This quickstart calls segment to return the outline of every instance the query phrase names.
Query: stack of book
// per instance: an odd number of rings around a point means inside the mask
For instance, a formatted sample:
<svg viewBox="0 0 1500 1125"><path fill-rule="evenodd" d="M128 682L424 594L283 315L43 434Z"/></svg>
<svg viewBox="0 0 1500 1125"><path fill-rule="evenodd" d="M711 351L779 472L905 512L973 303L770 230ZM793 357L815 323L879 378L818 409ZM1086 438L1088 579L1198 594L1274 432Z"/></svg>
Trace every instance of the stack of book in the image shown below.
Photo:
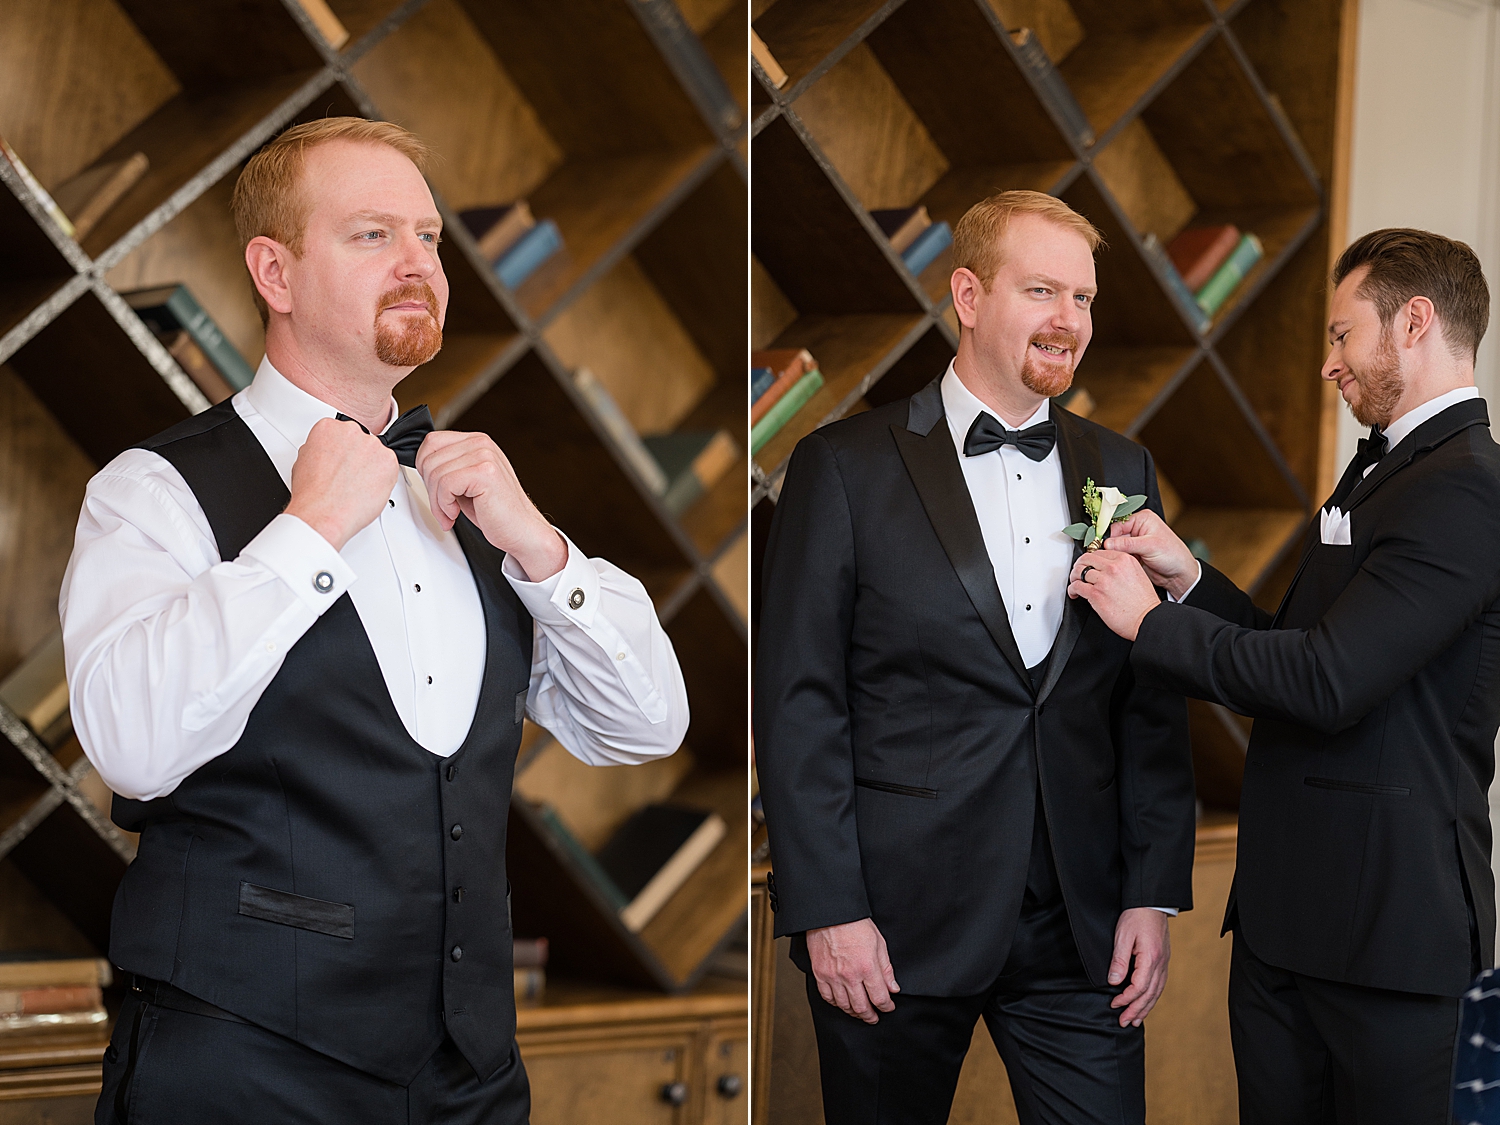
<svg viewBox="0 0 1500 1125"><path fill-rule="evenodd" d="M946 221L933 224L924 205L911 207L872 211L870 215L912 274L919 274L939 256L952 242L952 229Z"/></svg>
<svg viewBox="0 0 1500 1125"><path fill-rule="evenodd" d="M806 349L772 349L751 352L752 409L751 453L756 455L823 386L824 380L816 361Z"/></svg>
<svg viewBox="0 0 1500 1125"><path fill-rule="evenodd" d="M721 816L711 811L669 804L651 804L632 814L596 854L588 851L549 805L541 805L538 811L550 834L602 896L630 932L640 932L727 835L727 825Z"/></svg>
<svg viewBox="0 0 1500 1125"><path fill-rule="evenodd" d="M1242 232L1233 223L1186 228L1165 249L1154 234L1148 234L1143 241L1144 249L1166 281L1175 301L1202 333L1211 326L1213 316L1239 287L1254 266L1264 255L1263 245L1256 235Z"/></svg>
<svg viewBox="0 0 1500 1125"><path fill-rule="evenodd" d="M544 937L532 939L513 939L513 959L515 998L518 1006L534 1006L540 1002L545 990L545 971L548 955L548 940Z"/></svg>
<svg viewBox="0 0 1500 1125"><path fill-rule="evenodd" d="M641 437L600 380L586 367L574 371L575 386L644 484L675 515L680 516L726 474L739 458L739 448L727 430L690 430Z"/></svg>
<svg viewBox="0 0 1500 1125"><path fill-rule="evenodd" d="M67 235L81 242L116 203L138 183L149 169L149 160L143 152L136 152L126 158L95 165L79 173L63 183L52 193L48 193L10 146L0 136L0 153L10 163L33 196Z"/></svg>
<svg viewBox="0 0 1500 1125"><path fill-rule="evenodd" d="M122 293L123 298L157 337L185 372L212 403L217 403L249 385L254 375L253 370L184 284L175 284Z"/></svg>
<svg viewBox="0 0 1500 1125"><path fill-rule="evenodd" d="M104 1032L109 1022L101 991L111 983L111 968L104 959L55 959L42 955L0 953L0 1040L61 1032Z"/></svg>
<svg viewBox="0 0 1500 1125"><path fill-rule="evenodd" d="M507 204L471 209L460 213L461 219L478 244L478 249L502 284L511 289L517 288L543 264L561 251L563 244L560 230L553 219L536 220L524 199Z"/></svg>

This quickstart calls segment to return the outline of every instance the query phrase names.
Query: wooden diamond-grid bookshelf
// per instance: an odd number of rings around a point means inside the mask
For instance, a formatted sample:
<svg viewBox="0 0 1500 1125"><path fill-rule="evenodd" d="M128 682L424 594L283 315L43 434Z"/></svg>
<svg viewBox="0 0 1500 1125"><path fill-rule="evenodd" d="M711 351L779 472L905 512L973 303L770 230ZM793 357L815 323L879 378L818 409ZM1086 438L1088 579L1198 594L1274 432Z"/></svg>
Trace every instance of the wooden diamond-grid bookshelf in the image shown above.
<svg viewBox="0 0 1500 1125"><path fill-rule="evenodd" d="M237 172L259 147L290 124L342 113L389 118L421 134L437 152L428 177L445 220L443 260L452 288L443 352L396 389L402 407L428 402L439 425L493 434L538 505L589 554L603 556L643 580L678 651L693 715L683 752L640 769L575 770L543 731L528 728L511 827L517 932L549 937L556 971L675 991L691 985L745 912L746 462L676 518L638 477L570 380L573 368L590 367L640 432L726 428L743 447L747 76L744 0L553 0L330 0L350 39L335 51L292 0L19 0L0 11L0 132L49 190L86 167L144 151L151 170L80 243L65 235L7 163L0 160L0 224L8 267L0 291L0 680L56 627L58 592L86 479L118 452L208 404L117 293L147 285L184 281L252 366L263 354L263 336L226 203ZM50 745L0 707L0 946L105 951L112 893L135 847L104 814L109 795L72 738ZM549 800L585 843L594 843L643 803L670 798L716 809L731 825L726 839L641 934L628 933L541 823L529 801ZM566 250L512 292L496 281L456 213L522 196L561 228Z"/></svg>
<svg viewBox="0 0 1500 1125"><path fill-rule="evenodd" d="M1100 227L1109 246L1099 253L1093 340L1074 382L1095 400L1091 418L1145 444L1181 502L1174 529L1207 544L1214 564L1268 605L1284 589L1286 561L1320 488L1323 395L1319 385L1330 245L1327 187L1334 175L1340 0L754 0L752 26L789 78L778 90L757 63L752 91L752 346L806 346L820 363L826 386L754 459L753 570L792 447L816 426L911 393L941 373L956 350L958 328L948 288L949 253L913 277L871 221L870 210L925 204L933 220L955 223L968 207L994 190L1028 188L1058 195ZM1152 232L1165 244L1188 225L1230 221L1263 239L1265 255L1202 333L1179 312L1141 243ZM1237 808L1245 725L1222 709L1193 704L1193 735L1200 794L1209 806ZM1090 121L1096 140L1086 147L1071 137L1023 68L1008 30L1033 28Z"/></svg>

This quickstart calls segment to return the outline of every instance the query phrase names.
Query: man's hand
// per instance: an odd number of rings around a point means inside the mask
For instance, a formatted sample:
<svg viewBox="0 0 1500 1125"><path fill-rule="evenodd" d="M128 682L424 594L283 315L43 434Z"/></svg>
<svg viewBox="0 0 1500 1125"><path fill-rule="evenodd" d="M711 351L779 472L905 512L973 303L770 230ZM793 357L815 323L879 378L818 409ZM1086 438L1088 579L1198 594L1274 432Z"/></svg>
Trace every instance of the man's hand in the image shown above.
<svg viewBox="0 0 1500 1125"><path fill-rule="evenodd" d="M900 992L888 955L886 943L872 919L866 918L854 922L807 931L806 937L810 960L819 993L825 1001L871 1025L880 1022L875 1010L893 1012L895 1005L890 994Z"/></svg>
<svg viewBox="0 0 1500 1125"><path fill-rule="evenodd" d="M567 560L567 544L536 508L522 488L509 461L487 434L435 430L425 438L414 460L428 491L433 512L445 530L450 529L460 514L467 516L493 546L513 556L533 583L542 581L561 570Z"/></svg>
<svg viewBox="0 0 1500 1125"><path fill-rule="evenodd" d="M1168 928L1169 916L1161 911L1149 907L1124 910L1117 923L1113 955L1108 974L1109 984L1118 985L1125 981L1131 957L1135 958L1135 969L1126 988L1111 1001L1111 1008L1125 1008L1120 1017L1120 1026L1140 1025L1156 1003L1166 983L1170 953Z"/></svg>
<svg viewBox="0 0 1500 1125"><path fill-rule="evenodd" d="M398 481L399 467L395 454L354 422L325 418L314 424L299 452L291 473L291 499L285 511L301 519L339 550L359 531L376 519Z"/></svg>
<svg viewBox="0 0 1500 1125"><path fill-rule="evenodd" d="M1104 545L1105 549L1131 554L1137 559L1154 585L1164 588L1174 599L1181 601L1198 577L1200 569L1197 561L1183 542L1156 513L1142 508L1127 519L1113 525Z"/></svg>
<svg viewBox="0 0 1500 1125"><path fill-rule="evenodd" d="M1144 616L1161 603L1156 589L1134 557L1120 552L1101 550L1086 552L1075 562L1067 591L1069 597L1084 597L1112 631L1127 640L1134 642Z"/></svg>

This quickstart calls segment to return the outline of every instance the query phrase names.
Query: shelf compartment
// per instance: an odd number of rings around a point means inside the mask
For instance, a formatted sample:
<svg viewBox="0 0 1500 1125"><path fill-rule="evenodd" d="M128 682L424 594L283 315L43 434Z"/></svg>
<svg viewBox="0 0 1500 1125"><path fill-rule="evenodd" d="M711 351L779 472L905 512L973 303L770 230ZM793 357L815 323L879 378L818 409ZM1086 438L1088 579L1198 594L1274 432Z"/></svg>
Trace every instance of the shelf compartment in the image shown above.
<svg viewBox="0 0 1500 1125"><path fill-rule="evenodd" d="M97 949L104 950L108 947L109 924L115 891L126 869L126 860L99 835L74 805L65 800L10 852L8 858L60 910Z"/></svg>
<svg viewBox="0 0 1500 1125"><path fill-rule="evenodd" d="M1126 436L1133 436L1148 419L1148 412L1184 372L1197 353L1190 347L1111 346L1090 344L1075 375L1075 386L1087 390L1096 404L1089 417L1094 421Z"/></svg>
<svg viewBox="0 0 1500 1125"><path fill-rule="evenodd" d="M1260 291L1216 342L1215 349L1309 497L1317 493L1324 384L1319 374L1326 355L1324 305L1328 289L1327 226L1321 223L1275 275L1275 284Z"/></svg>
<svg viewBox="0 0 1500 1125"><path fill-rule="evenodd" d="M678 193L686 190L714 153L712 136L629 8L613 0L574 0L524 11L520 5L462 5L453 0L434 0L356 63L352 73L384 114L420 134L439 153L429 177L454 212L526 198L537 218L557 222L565 248L522 283L514 295L529 317L541 320L655 221ZM467 241L465 231L449 235Z"/></svg>
<svg viewBox="0 0 1500 1125"><path fill-rule="evenodd" d="M712 565L711 574L714 582L738 614L742 623L749 620L749 531L742 528L732 543L724 548ZM741 482L743 494L745 481L742 476Z"/></svg>
<svg viewBox="0 0 1500 1125"><path fill-rule="evenodd" d="M686 739L701 766L710 770L745 769L745 737L748 721L745 686L746 653L743 634L706 589L700 587L665 625L677 653L692 706L691 724Z"/></svg>
<svg viewBox="0 0 1500 1125"><path fill-rule="evenodd" d="M1044 49L1100 138L1104 136L1185 56L1211 27L1210 16L1199 0L1140 0L1124 5L1112 0L991 0L991 5L1009 30L1032 25Z"/></svg>
<svg viewBox="0 0 1500 1125"><path fill-rule="evenodd" d="M766 44L772 55L789 76L783 91L789 92L884 8L889 6L888 0L798 0L797 3L774 3L752 22L752 28Z"/></svg>
<svg viewBox="0 0 1500 1125"><path fill-rule="evenodd" d="M9 178L0 187L0 236L6 247L7 279L0 286L0 339L2 339L76 276L74 267L42 229L9 187Z"/></svg>
<svg viewBox="0 0 1500 1125"><path fill-rule="evenodd" d="M188 410L93 292L84 294L10 358L9 364L90 460L102 466L124 449L189 416Z"/></svg>
<svg viewBox="0 0 1500 1125"><path fill-rule="evenodd" d="M512 464L521 482L538 507L588 555L604 557L641 580L655 600L667 598L691 572L692 566L663 528L662 520L638 487L577 394L533 351L529 351L452 423L455 429L490 433Z"/></svg>
<svg viewBox="0 0 1500 1125"><path fill-rule="evenodd" d="M1215 326L1224 322L1291 246L1307 234L1320 209L1320 190L1223 36L1208 44L1096 159L1095 168L1137 230L1154 232L1165 247L1186 226L1230 222L1262 239L1265 255L1214 316Z"/></svg>
<svg viewBox="0 0 1500 1125"><path fill-rule="evenodd" d="M838 419L866 393L924 319L917 315L872 314L836 316L814 315L801 316L769 345L775 348L805 347L816 358L825 381L823 386L809 401L755 456L755 460L769 476L780 472L798 441L823 424Z"/></svg>
<svg viewBox="0 0 1500 1125"><path fill-rule="evenodd" d="M744 117L749 115L750 69L746 32L749 10L746 0L733 0L729 4L716 0L709 4L698 5L685 3L679 5L689 26L699 37L704 48L715 65Z"/></svg>
<svg viewBox="0 0 1500 1125"><path fill-rule="evenodd" d="M825 157L866 210L924 205L933 220L956 224L971 205L996 191L1018 188L1046 191L1058 184L1073 166L1073 155L1003 43L1004 30L986 9L967 0L913 0L898 9L816 81L796 101L794 108ZM933 302L947 300L951 261L946 257L924 270L919 283ZM929 62L937 56L949 61L943 75L956 72L979 76L961 90L934 72ZM884 247L884 237L871 226L871 237ZM995 153L1006 152L1007 162L997 162Z"/></svg>
<svg viewBox="0 0 1500 1125"><path fill-rule="evenodd" d="M917 393L935 379L942 377L957 350L937 326L930 326L914 344L900 355L880 379L869 388L865 395L865 402L874 407L885 405L902 397Z"/></svg>
<svg viewBox="0 0 1500 1125"><path fill-rule="evenodd" d="M1172 525L1183 539L1201 538L1211 550L1210 561L1244 589L1251 590L1269 571L1306 522L1304 503L1277 452L1266 442L1211 362L1203 359L1140 431L1139 438L1151 452L1161 473L1173 483L1184 506Z"/></svg>
<svg viewBox="0 0 1500 1125"><path fill-rule="evenodd" d="M1137 239L1105 197L1092 171L1077 178L1062 195L1063 200L1095 225L1104 237L1104 244L1095 254L1098 296L1092 308L1093 336L1090 348L1117 346L1196 347L1197 341L1140 252ZM1087 367L1090 354L1085 354L1083 369Z"/></svg>

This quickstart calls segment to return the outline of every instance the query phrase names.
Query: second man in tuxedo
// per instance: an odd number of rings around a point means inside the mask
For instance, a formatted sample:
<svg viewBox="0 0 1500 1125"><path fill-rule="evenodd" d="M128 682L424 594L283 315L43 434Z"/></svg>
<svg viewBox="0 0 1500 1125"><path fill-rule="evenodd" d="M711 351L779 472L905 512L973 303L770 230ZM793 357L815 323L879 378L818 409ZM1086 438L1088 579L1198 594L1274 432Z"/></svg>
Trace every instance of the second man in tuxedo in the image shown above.
<svg viewBox="0 0 1500 1125"><path fill-rule="evenodd" d="M945 1123L976 1021L983 1017L1008 1068L1022 1122L1079 1124L1144 1121L1143 1021L1166 980L1168 914L1190 906L1195 803L1182 697L1135 683L1127 645L1065 589L1077 546L1061 529L1082 518L1085 481L1158 500L1153 461L1143 448L1056 406L1090 340L1098 232L1062 202L1034 192L1005 192L974 206L955 230L953 298L962 329L956 361L921 392L817 431L796 448L765 552L755 709L758 762L773 855L778 934L788 934L808 981L828 1123Z"/></svg>
<svg viewBox="0 0 1500 1125"><path fill-rule="evenodd" d="M1488 799L1500 707L1500 459L1474 379L1474 359L1488 321L1489 291L1478 260L1468 246L1429 232L1391 228L1370 233L1349 246L1335 268L1325 379L1336 383L1357 420L1373 429L1308 532L1298 570L1275 616L1265 613L1213 567L1199 565L1161 520L1143 514L1119 525L1092 573L1070 588L1134 645L1131 662L1140 681L1220 703L1256 719L1245 762L1235 882L1224 926L1234 932L1228 1008L1245 1125L1446 1125L1449 1115L1460 998L1481 968L1493 965L1495 917ZM1162 606L1152 581L1186 604Z"/></svg>

